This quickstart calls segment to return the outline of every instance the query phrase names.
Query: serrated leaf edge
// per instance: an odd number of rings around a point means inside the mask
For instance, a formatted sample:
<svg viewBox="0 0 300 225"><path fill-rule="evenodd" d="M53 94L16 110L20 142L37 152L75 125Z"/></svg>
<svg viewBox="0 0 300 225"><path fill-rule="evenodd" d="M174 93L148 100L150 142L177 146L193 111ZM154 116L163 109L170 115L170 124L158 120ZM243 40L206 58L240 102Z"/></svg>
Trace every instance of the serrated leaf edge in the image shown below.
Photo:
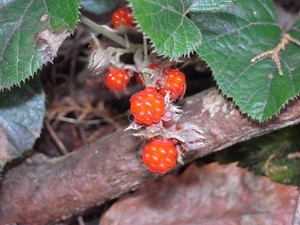
<svg viewBox="0 0 300 225"><path fill-rule="evenodd" d="M277 112L271 116L267 118L261 118L263 119L256 118L252 116L251 115L240 108L234 99L234 97L224 93L222 89L219 87L218 82L214 75L214 70L209 64L207 61L205 61L212 72L213 80L216 82L218 91L223 95L223 97L230 101L231 101L240 113L248 118L261 124L265 123L277 117L282 113L283 113L282 110L285 110L287 105L291 102L296 100L299 98L300 94L300 93L299 93L293 97L289 98L287 101L282 104ZM199 56L198 52L197 55ZM229 99L230 97L230 100Z"/></svg>

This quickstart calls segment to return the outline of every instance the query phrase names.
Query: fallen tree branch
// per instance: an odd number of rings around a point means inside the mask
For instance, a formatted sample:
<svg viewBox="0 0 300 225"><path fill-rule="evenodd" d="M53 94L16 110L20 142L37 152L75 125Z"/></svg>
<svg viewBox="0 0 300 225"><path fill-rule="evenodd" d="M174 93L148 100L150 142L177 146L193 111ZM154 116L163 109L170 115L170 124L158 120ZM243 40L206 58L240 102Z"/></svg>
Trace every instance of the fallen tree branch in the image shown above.
<svg viewBox="0 0 300 225"><path fill-rule="evenodd" d="M101 204L110 199L115 198L139 187L148 180L158 177L149 173L142 164L140 158L140 141L129 132L119 130L65 156L57 158L48 158L40 154L28 159L19 166L10 170L3 178L0 196L0 225L15 223L35 225L39 225L64 219L76 214L80 214L86 209L92 206ZM185 100L184 113L179 122L192 122L204 129L205 141L202 148L197 151L189 151L184 160L188 162L205 155L223 149L236 143L280 129L300 122L300 100L294 101L276 118L264 123L255 122L240 114L230 101L225 100L216 89L209 89Z"/></svg>

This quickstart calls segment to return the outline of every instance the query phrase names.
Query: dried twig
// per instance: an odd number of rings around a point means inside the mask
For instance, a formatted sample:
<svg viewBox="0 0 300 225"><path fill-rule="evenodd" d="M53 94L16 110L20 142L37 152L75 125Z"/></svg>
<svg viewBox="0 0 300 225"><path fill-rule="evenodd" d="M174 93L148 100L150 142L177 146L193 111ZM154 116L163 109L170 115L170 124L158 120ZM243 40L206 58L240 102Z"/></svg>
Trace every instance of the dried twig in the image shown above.
<svg viewBox="0 0 300 225"><path fill-rule="evenodd" d="M51 125L49 121L46 119L45 121L45 125L51 137L54 141L60 150L63 154L68 154L68 151L65 146L59 138L54 130Z"/></svg>

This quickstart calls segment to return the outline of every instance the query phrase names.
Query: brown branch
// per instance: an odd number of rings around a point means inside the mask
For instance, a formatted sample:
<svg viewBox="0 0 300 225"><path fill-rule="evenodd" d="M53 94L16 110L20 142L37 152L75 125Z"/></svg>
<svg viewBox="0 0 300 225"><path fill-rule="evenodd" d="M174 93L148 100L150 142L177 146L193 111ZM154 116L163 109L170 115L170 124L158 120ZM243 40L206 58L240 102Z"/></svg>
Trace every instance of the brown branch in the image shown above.
<svg viewBox="0 0 300 225"><path fill-rule="evenodd" d="M67 218L72 215L79 214L84 210L92 206L101 204L108 200L138 188L145 182L158 177L148 172L141 163L140 156L140 141L129 133L119 130L98 140L63 157L51 159L40 154L33 157L7 173L3 180L0 196L0 225L12 223L39 225ZM192 122L198 125L203 129L206 139L202 148L197 151L192 151L187 154L184 160L187 162L208 154L225 148L239 142L291 125L299 123L300 119L300 101L294 101L276 118L262 124L252 121L239 113L230 101L226 101L215 89L210 89L186 99L184 109L186 113L181 117L180 122Z"/></svg>

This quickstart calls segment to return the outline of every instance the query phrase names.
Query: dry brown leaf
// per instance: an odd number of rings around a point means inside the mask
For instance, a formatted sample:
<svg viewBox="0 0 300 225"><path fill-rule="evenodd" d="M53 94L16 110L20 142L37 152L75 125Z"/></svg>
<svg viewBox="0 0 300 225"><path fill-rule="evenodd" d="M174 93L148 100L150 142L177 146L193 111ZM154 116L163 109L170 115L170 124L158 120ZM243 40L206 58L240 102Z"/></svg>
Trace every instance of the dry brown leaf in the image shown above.
<svg viewBox="0 0 300 225"><path fill-rule="evenodd" d="M272 182L267 177L257 177L243 169L236 167L236 164L222 165L214 163L202 167L191 166L181 175L177 177L173 176L167 177L160 182L153 182L146 185L138 191L121 199L110 208L104 215L101 221L101 225L110 225L114 224L131 225L172 225L241 225L291 225L294 213L298 191L295 186L287 186Z"/></svg>
<svg viewBox="0 0 300 225"><path fill-rule="evenodd" d="M63 41L72 33L66 30L62 32L56 32L54 33L48 29L47 29L40 31L36 36L36 49L42 53L43 60L46 62L48 61L52 62L55 57L56 57L57 53L58 50ZM44 15L41 17L41 21L48 17Z"/></svg>

